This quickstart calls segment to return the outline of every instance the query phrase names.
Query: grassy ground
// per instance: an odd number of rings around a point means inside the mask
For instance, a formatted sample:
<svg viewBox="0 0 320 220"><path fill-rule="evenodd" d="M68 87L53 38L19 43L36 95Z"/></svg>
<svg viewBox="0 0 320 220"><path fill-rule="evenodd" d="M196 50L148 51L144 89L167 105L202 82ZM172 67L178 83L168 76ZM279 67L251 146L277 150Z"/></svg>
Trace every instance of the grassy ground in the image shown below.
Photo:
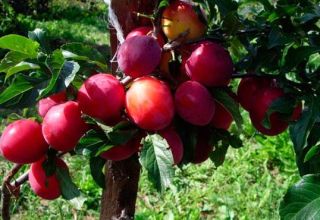
<svg viewBox="0 0 320 220"><path fill-rule="evenodd" d="M243 220L260 219L272 220L279 219L277 210L281 199L289 185L293 184L298 178L291 144L286 133L280 136L266 139L261 136L255 134L249 122L246 114L243 114L246 120L245 129L245 146L241 149L229 149L224 165L216 169L209 160L201 165L189 165L181 170L177 170L174 181L177 188L176 192L168 191L161 195L156 192L148 181L146 173L143 172L139 185L140 190L138 195L136 219L160 220L187 219L193 220L202 219L239 219ZM73 178L84 194L87 199L84 206L81 210L75 210L68 202L61 199L49 202L38 199L30 190L29 185L25 184L21 189L21 196L13 201L12 206L13 219L31 220L36 219L97 219L99 214L99 200L102 192L92 179L90 175L88 161L82 157L65 158L70 167ZM70 1L67 5L66 1L56 0L56 15L39 21L28 17L19 18L25 29L30 30L36 27L45 28L53 41L79 41L107 48L108 39L103 4L99 6L100 13L87 11L86 6L75 1ZM12 165L0 159L0 181Z"/></svg>

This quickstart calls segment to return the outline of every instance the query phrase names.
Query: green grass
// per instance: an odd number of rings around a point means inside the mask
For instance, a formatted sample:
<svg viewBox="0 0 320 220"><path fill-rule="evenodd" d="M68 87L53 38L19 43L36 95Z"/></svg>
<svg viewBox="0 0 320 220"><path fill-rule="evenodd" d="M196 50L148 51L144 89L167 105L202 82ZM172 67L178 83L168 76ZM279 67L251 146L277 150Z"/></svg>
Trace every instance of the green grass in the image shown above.
<svg viewBox="0 0 320 220"><path fill-rule="evenodd" d="M192 220L203 219L235 219L248 220L255 219L268 220L279 219L278 208L280 202L288 187L298 180L298 172L295 165L291 143L287 133L274 138L266 138L254 134L254 130L248 120L248 115L244 114L246 121L242 137L245 141L245 146L240 149L229 149L225 163L220 167L216 169L212 163L208 161L200 165L188 165L181 170L177 169L174 181L177 190L169 190L162 195L156 192L147 179L147 174L143 172L140 180L136 214L136 219L146 219L155 220L188 219ZM77 210L65 200L61 199L49 202L41 200L33 194L28 184L22 185L20 197L12 202L11 211L14 219L32 220L36 218L41 219L97 219L99 215L101 190L93 181L90 175L88 161L85 157L66 157L73 179L80 188L87 199L84 206L81 210ZM86 5L78 5L77 1L66 1L58 0L56 7L56 14L40 21L29 17L19 17L25 32L37 27L46 29L54 47L54 42L73 41L84 42L90 44L107 48L109 37L102 5L99 13L90 13L82 8ZM12 165L0 158L0 182ZM5 113L0 111L0 121Z"/></svg>
<svg viewBox="0 0 320 220"><path fill-rule="evenodd" d="M189 165L181 169L177 169L174 180L176 191L169 190L162 195L156 192L148 180L145 172L143 172L139 185L140 190L138 195L136 219L148 219L152 220L169 219L188 219L192 220L201 219L264 219L269 220L278 219L278 206L287 188L298 180L298 176L294 161L294 157L287 133L280 136L266 139L260 136L247 140L244 147L240 149L229 149L225 163L220 167L216 169L212 163L208 161L200 165ZM80 210L75 210L68 202L61 199L50 202L41 200L34 195L27 184L22 187L20 198L12 203L12 210L14 219L70 219L74 218L83 219L90 217L95 218L99 217L99 206L101 191L91 178L87 158L77 156L66 158L71 170L72 177L87 198L84 207ZM0 161L1 173L7 172L11 165L4 161Z"/></svg>

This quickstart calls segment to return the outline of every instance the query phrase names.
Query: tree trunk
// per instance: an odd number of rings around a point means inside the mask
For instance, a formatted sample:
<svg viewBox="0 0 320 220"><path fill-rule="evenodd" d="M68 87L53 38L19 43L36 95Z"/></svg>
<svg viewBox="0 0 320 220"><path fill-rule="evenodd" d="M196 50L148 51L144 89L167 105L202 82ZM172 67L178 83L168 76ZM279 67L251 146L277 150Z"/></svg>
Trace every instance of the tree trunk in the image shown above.
<svg viewBox="0 0 320 220"><path fill-rule="evenodd" d="M106 165L106 186L102 198L100 218L102 220L109 220L118 219L125 220L134 218L135 210L135 205L137 196L140 173L140 165L136 155L126 160L117 162L108 161ZM156 1L154 0L111 0L111 7L114 11L124 32L125 37L133 28L140 26L151 25L150 21L140 17L137 17L137 13L148 14L152 14ZM116 52L118 45L115 29L110 28L111 50L112 57ZM113 63L112 68L114 73L117 68L116 63Z"/></svg>

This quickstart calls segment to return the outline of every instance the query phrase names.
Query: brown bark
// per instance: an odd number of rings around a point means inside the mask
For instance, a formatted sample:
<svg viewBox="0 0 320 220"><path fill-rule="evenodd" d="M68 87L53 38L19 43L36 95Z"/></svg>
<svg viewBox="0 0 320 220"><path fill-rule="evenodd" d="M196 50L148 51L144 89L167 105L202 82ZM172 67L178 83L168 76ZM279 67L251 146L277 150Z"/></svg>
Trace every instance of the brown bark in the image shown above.
<svg viewBox="0 0 320 220"><path fill-rule="evenodd" d="M102 220L109 220L118 219L125 220L134 218L136 198L137 198L138 185L140 174L140 165L136 156L135 156L126 160L117 162L108 161L106 165L106 186L102 198L100 218ZM152 14L156 1L154 0L111 0L111 6L115 13L122 27L125 37L133 28L140 26L151 25L150 21L146 20L145 18L137 17L137 13ZM117 52L118 43L115 30L111 26L110 30L111 48L112 56ZM113 73L116 69L116 64L112 65Z"/></svg>

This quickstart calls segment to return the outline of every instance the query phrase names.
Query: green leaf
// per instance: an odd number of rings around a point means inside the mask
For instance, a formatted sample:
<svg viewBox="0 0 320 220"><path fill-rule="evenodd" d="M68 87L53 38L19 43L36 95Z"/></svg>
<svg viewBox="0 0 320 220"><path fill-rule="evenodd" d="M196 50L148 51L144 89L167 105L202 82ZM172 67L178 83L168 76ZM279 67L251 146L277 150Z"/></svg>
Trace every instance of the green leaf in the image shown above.
<svg viewBox="0 0 320 220"><path fill-rule="evenodd" d="M104 189L105 187L105 175L103 171L104 165L105 167L106 160L100 157L93 157L91 158L90 159L90 171L92 176L94 180L97 184L99 186Z"/></svg>
<svg viewBox="0 0 320 220"><path fill-rule="evenodd" d="M320 18L320 5L314 4L314 8L312 8L312 10L304 14L300 17L299 18L298 20L303 24L308 22L312 20Z"/></svg>
<svg viewBox="0 0 320 220"><path fill-rule="evenodd" d="M9 34L11 35L7 35L0 38L0 48L6 49L28 55L29 58L36 58L39 46L40 45L36 42L32 40L22 36L14 34Z"/></svg>
<svg viewBox="0 0 320 220"><path fill-rule="evenodd" d="M295 105L296 104L295 99L285 96L286 97L281 97L274 100L269 107L262 122L263 126L266 128L270 129L270 122L269 120L271 115L276 112L281 114L283 117L284 118L289 119L291 116L294 109Z"/></svg>
<svg viewBox="0 0 320 220"><path fill-rule="evenodd" d="M236 12L232 12L234 13L228 13L224 19L223 20L223 25L222 23L223 29L227 34L233 34L240 29L242 29L242 25L237 16Z"/></svg>
<svg viewBox="0 0 320 220"><path fill-rule="evenodd" d="M9 51L1 61L0 64L0 72L7 72L8 69L15 66L22 61L30 57L28 55L14 51Z"/></svg>
<svg viewBox="0 0 320 220"><path fill-rule="evenodd" d="M227 146L217 147L215 147L214 151L210 154L210 158L211 160L215 165L215 167L218 167L222 165L225 159L228 149L228 144Z"/></svg>
<svg viewBox="0 0 320 220"><path fill-rule="evenodd" d="M316 53L319 52L320 52L320 48L318 47L303 46L296 48L290 47L287 54L285 58L285 63L283 68L287 71L288 71L299 65L303 60L308 60L311 55Z"/></svg>
<svg viewBox="0 0 320 220"><path fill-rule="evenodd" d="M231 114L236 123L238 128L241 132L242 129L243 121L242 115L241 117L239 102L238 104L227 92L222 89L213 89L213 92L215 100L217 101L227 109Z"/></svg>
<svg viewBox="0 0 320 220"><path fill-rule="evenodd" d="M108 143L100 146L99 147L97 151L96 151L94 156L96 156L96 157L105 152L109 150L115 146L116 145Z"/></svg>
<svg viewBox="0 0 320 220"><path fill-rule="evenodd" d="M148 171L148 176L150 180L159 191L163 191L172 185L172 180L174 173L173 166L174 162L172 153L166 140L156 133L152 135L148 135L144 140L143 146L140 157L140 162L144 168Z"/></svg>
<svg viewBox="0 0 320 220"><path fill-rule="evenodd" d="M315 53L317 54L314 54L310 56L306 66L307 66L308 71L309 73L313 73L320 70L320 53Z"/></svg>
<svg viewBox="0 0 320 220"><path fill-rule="evenodd" d="M310 131L307 141L308 146L312 146L317 145L320 139L320 131L319 133L320 127L320 123L318 122L316 122L313 126L311 130Z"/></svg>
<svg viewBox="0 0 320 220"><path fill-rule="evenodd" d="M230 0L209 0L215 3L218 7L219 11L224 18L227 14L228 14L233 11L236 11L238 7L238 5L236 1Z"/></svg>
<svg viewBox="0 0 320 220"><path fill-rule="evenodd" d="M281 219L287 220L310 219L320 219L320 175L319 174L315 175L308 175L304 176L301 180L289 189L280 205L280 213Z"/></svg>
<svg viewBox="0 0 320 220"><path fill-rule="evenodd" d="M274 27L270 32L268 38L268 49L271 49L277 46L281 46L289 43L292 42L292 39L288 37L283 34L279 27Z"/></svg>
<svg viewBox="0 0 320 220"><path fill-rule="evenodd" d="M90 46L79 43L70 43L66 44L61 47L63 55L65 59L69 59L82 61L86 61L90 63L92 63L100 67L103 71L107 71L107 67L106 58L96 49Z"/></svg>
<svg viewBox="0 0 320 220"><path fill-rule="evenodd" d="M240 5L237 11L238 15L244 20L246 20L255 21L256 17L262 12L265 10L264 5L258 1L253 1L251 2L247 2Z"/></svg>
<svg viewBox="0 0 320 220"><path fill-rule="evenodd" d="M60 185L62 197L67 200L70 200L79 197L81 194L78 188L73 182L70 176L68 169L65 169L57 167L56 172L57 177Z"/></svg>
<svg viewBox="0 0 320 220"><path fill-rule="evenodd" d="M169 0L161 0L158 7L160 10L160 8L169 6Z"/></svg>
<svg viewBox="0 0 320 220"><path fill-rule="evenodd" d="M81 155L88 156L95 156L99 148L105 144L104 136L94 130L89 130L79 141L75 149L76 153Z"/></svg>
<svg viewBox="0 0 320 220"><path fill-rule="evenodd" d="M0 94L0 105L5 103L19 96L28 91L32 90L34 86L29 81L25 80L25 78L19 76L15 81Z"/></svg>
<svg viewBox="0 0 320 220"><path fill-rule="evenodd" d="M77 72L79 71L80 67L78 63L71 61L65 61L61 50L55 50L52 55L46 62L50 69L52 74L50 82L48 86L42 91L41 92L39 99L43 98L49 95L49 94L58 92L63 90L67 88L75 78Z"/></svg>
<svg viewBox="0 0 320 220"><path fill-rule="evenodd" d="M306 154L304 160L304 162L306 162L312 159L314 156L319 155L320 151L320 145L315 145L317 146L313 146Z"/></svg>
<svg viewBox="0 0 320 220"><path fill-rule="evenodd" d="M291 141L292 139L294 145L298 152L301 152L303 148L305 148L308 136L309 135L312 128L315 123L317 115L318 112L320 107L319 104L319 100L314 98L313 98L311 102L309 107L302 113L301 117L295 124L291 125L289 131L290 131Z"/></svg>
<svg viewBox="0 0 320 220"><path fill-rule="evenodd" d="M100 127L110 142L111 145L121 145L125 144L129 141L138 133L138 129L130 122L128 121L124 121L120 122L116 125L113 127L106 125L102 122L91 117L89 117L89 120Z"/></svg>
<svg viewBox="0 0 320 220"><path fill-rule="evenodd" d="M37 28L35 30L31 31L28 32L28 38L29 38L39 43L41 47L45 52L49 52L49 47L48 43L46 39L46 32L44 30Z"/></svg>
<svg viewBox="0 0 320 220"><path fill-rule="evenodd" d="M11 76L17 73L28 70L33 70L40 69L40 66L39 65L27 62L21 62L19 63L13 67L10 68L6 71L7 73L5 78L7 79Z"/></svg>

